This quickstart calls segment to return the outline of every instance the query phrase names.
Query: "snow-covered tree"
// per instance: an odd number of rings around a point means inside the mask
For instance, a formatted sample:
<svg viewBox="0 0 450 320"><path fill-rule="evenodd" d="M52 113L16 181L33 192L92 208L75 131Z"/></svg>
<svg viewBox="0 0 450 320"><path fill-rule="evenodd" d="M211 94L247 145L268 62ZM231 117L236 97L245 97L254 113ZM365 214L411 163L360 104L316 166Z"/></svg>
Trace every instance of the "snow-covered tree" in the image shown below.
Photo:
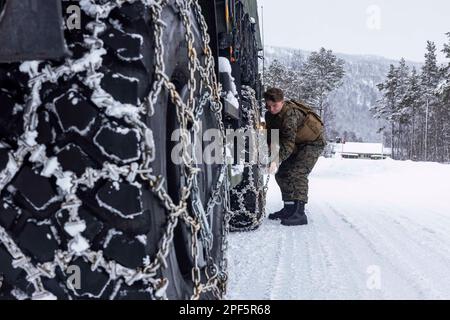
<svg viewBox="0 0 450 320"><path fill-rule="evenodd" d="M397 67L391 65L385 81L377 86L383 95L373 110L377 117L387 120L390 125L390 135L394 158L401 159L409 159L441 162L450 160L450 104L448 98L447 83L449 76L450 65L441 67L438 65L436 53L437 49L433 42L428 40L424 62L420 75L414 67L411 72L403 58ZM450 43L443 48L446 55L450 59Z"/></svg>
<svg viewBox="0 0 450 320"><path fill-rule="evenodd" d="M393 116L396 106L396 100L398 81L397 74L397 70L393 64L391 64L390 68L385 81L377 85L378 88L382 95L376 106L372 109L376 117L386 120L391 124L390 132L389 137L394 158L394 131L395 125L394 121ZM385 127L380 130L385 131Z"/></svg>
<svg viewBox="0 0 450 320"><path fill-rule="evenodd" d="M423 94L420 85L420 76L415 68L413 68L407 84L407 90L403 97L401 104L403 119L407 126L404 136L403 135L404 141L403 142L407 151L406 158L417 160L420 158L421 150L421 133L419 129L422 117L418 110L421 106L421 98Z"/></svg>
<svg viewBox="0 0 450 320"><path fill-rule="evenodd" d="M422 69L421 82L423 92L425 116L424 139L424 160L428 160L430 151L436 155L437 151L437 147L439 120L439 106L440 102L438 97L436 94L436 90L440 82L440 73L436 53L437 49L435 44L429 40L427 43L427 51L425 55L425 63Z"/></svg>
<svg viewBox="0 0 450 320"><path fill-rule="evenodd" d="M344 67L345 62L334 55L332 51L321 48L319 52L312 52L303 65L300 73L301 77L301 90L299 93L301 99L313 106L318 110L321 115L332 114L331 110L325 110L329 107L327 104L327 96L342 84L342 80L345 74ZM323 119L327 122L326 118Z"/></svg>
<svg viewBox="0 0 450 320"><path fill-rule="evenodd" d="M373 109L375 116L390 121L392 120L392 116L394 109L396 98L396 91L398 79L397 78L397 71L394 65L391 63L389 71L387 74L385 82L381 83L377 85L378 88L383 94L382 98L378 102L378 103Z"/></svg>
<svg viewBox="0 0 450 320"><path fill-rule="evenodd" d="M287 68L277 60L274 60L270 65L265 73L265 83L267 87L267 88L274 87L280 88L282 89L284 88L286 84L286 80Z"/></svg>
<svg viewBox="0 0 450 320"><path fill-rule="evenodd" d="M444 56L449 60L447 64L442 66L441 70L442 80L438 86L437 93L440 97L442 106L441 119L443 124L442 131L443 141L442 145L443 149L443 153L445 161L450 161L450 32L446 34L448 38L448 43L444 45L442 52L446 55Z"/></svg>
<svg viewBox="0 0 450 320"><path fill-rule="evenodd" d="M336 57L331 50L327 50L323 48L318 52L314 52L309 55L304 63L300 50L294 51L287 63L283 64L279 61L275 59L266 71L266 87L276 87L280 88L284 91L287 98L302 100L314 107L322 117L326 125L326 130L328 134L332 128L333 120L334 116L332 108L330 108L327 100L329 93L338 88L342 83L342 79L344 75L344 61Z"/></svg>
<svg viewBox="0 0 450 320"><path fill-rule="evenodd" d="M443 80L439 85L438 88L438 93L442 95L445 100L448 101L450 100L450 61L447 63L448 64L443 66L441 72L442 72ZM444 49L443 47L442 51L445 55L446 58L450 60L450 33L449 31L446 35L447 35L449 39L449 43L445 44L444 45Z"/></svg>
<svg viewBox="0 0 450 320"><path fill-rule="evenodd" d="M407 146L405 142L406 134L410 120L411 113L410 112L410 105L407 103L405 103L408 95L409 84L410 80L409 75L409 69L404 58L402 58L397 69L397 89L395 107L393 118L397 124L396 128L397 144L397 151L399 159L405 159L408 153Z"/></svg>
<svg viewBox="0 0 450 320"><path fill-rule="evenodd" d="M409 68L406 64L406 60L402 58L399 63L398 67L391 65L385 82L378 85L378 89L382 92L382 96L374 110L377 117L387 120L391 125L390 130L391 146L394 158L403 158L407 157L408 151L405 141L405 133L411 120L411 113L410 106L407 102L409 96L413 94L410 91L410 83Z"/></svg>
<svg viewBox="0 0 450 320"><path fill-rule="evenodd" d="M266 71L265 73L266 83L266 88L275 87L279 88L283 90L287 98L297 98L299 87L300 80L298 72L289 68L278 60L274 60Z"/></svg>

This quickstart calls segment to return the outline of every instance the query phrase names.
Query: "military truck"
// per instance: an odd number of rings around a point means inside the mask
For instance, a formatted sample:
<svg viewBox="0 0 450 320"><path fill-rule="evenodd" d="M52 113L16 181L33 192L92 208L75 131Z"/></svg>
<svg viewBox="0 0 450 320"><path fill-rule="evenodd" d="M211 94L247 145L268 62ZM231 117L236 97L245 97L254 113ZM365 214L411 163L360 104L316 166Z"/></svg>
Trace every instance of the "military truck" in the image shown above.
<svg viewBox="0 0 450 320"><path fill-rule="evenodd" d="M189 150L193 145L204 143L195 138L199 127L220 129L224 143L223 154L227 153L226 128L257 128L259 124L259 101L261 89L258 62L261 47L256 0L87 0L75 1L53 0L0 0L0 299L220 299L226 296L227 270L227 235L230 230L251 230L258 226L264 215L264 187L259 165L250 163L237 170L240 164L199 164ZM170 160L175 143L180 147L179 164ZM177 128L181 132L178 141L173 141L172 134Z"/></svg>

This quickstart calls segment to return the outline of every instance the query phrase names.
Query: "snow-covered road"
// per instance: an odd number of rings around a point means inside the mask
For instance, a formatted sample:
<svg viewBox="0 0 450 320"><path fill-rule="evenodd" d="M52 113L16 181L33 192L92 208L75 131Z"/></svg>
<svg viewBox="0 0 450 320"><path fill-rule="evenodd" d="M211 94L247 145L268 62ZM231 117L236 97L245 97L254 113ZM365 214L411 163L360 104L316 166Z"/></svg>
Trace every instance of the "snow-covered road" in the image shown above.
<svg viewBox="0 0 450 320"><path fill-rule="evenodd" d="M247 233L230 234L229 267L230 277L228 299L450 299L450 165L393 161L349 160L321 158L311 175L310 190L310 202L307 207L310 225L298 227L286 227L266 219L258 231ZM268 212L275 211L282 207L281 195L275 180L271 179L268 198Z"/></svg>

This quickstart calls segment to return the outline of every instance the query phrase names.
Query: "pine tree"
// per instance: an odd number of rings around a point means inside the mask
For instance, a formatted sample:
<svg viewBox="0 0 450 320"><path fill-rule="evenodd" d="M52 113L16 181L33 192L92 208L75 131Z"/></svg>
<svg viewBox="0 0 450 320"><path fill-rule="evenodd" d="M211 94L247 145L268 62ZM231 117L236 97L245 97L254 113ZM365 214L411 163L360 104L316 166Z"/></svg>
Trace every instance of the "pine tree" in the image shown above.
<svg viewBox="0 0 450 320"><path fill-rule="evenodd" d="M442 133L444 142L443 140L442 146L443 150L443 161L450 162L450 61L446 65L442 66L441 70L442 80L438 87L437 93L438 93L441 99L442 106L442 110L441 119L443 123ZM450 36L450 32L446 34L449 39L448 43L444 45L442 52L444 53L446 58L450 60Z"/></svg>
<svg viewBox="0 0 450 320"><path fill-rule="evenodd" d="M436 46L433 42L429 41L427 43L427 51L425 55L425 63L422 69L421 82L422 90L424 94L423 99L423 106L425 114L424 125L424 160L436 160L438 152L439 118L439 100L436 94L436 90L439 84L440 76L439 68L437 63Z"/></svg>
<svg viewBox="0 0 450 320"><path fill-rule="evenodd" d="M386 77L386 81L377 85L377 87L383 94L382 98L378 102L378 103L372 110L377 118L384 119L390 121L393 113L395 102L395 98L397 83L398 82L397 77L397 72L395 66L391 63L389 71Z"/></svg>
<svg viewBox="0 0 450 320"><path fill-rule="evenodd" d="M408 138L406 134L410 120L410 105L406 102L407 100L409 81L409 69L404 58L402 58L399 63L397 70L397 90L396 95L395 108L393 118L396 124L397 150L398 157L401 159L406 159L408 151L407 144L404 139Z"/></svg>
<svg viewBox="0 0 450 320"><path fill-rule="evenodd" d="M375 117L386 120L390 125L390 132L388 135L390 139L390 143L392 151L392 155L395 159L395 150L394 141L395 127L394 122L393 115L395 111L397 89L398 83L397 70L393 64L391 64L385 82L378 84L377 86L382 95L376 106L372 110L374 113ZM385 128L379 129L386 132Z"/></svg>
<svg viewBox="0 0 450 320"><path fill-rule="evenodd" d="M419 154L421 149L420 142L422 140L421 136L416 133L421 131L417 130L417 126L420 122L420 115L418 111L421 105L420 100L422 96L421 88L420 83L420 76L414 67L408 80L408 85L407 90L403 98L402 104L402 108L403 116L406 121L408 125L407 134L405 134L405 138L410 140L405 140L408 157L406 158L415 160L419 159L420 155Z"/></svg>
<svg viewBox="0 0 450 320"><path fill-rule="evenodd" d="M274 87L283 89L285 85L286 81L286 78L287 68L277 60L274 60L270 65L267 71L266 72L266 84L267 88L269 88Z"/></svg>
<svg viewBox="0 0 450 320"><path fill-rule="evenodd" d="M327 133L331 130L334 115L333 111L329 105L327 100L328 94L342 85L342 80L345 74L344 67L345 62L334 55L332 51L321 48L319 52L312 52L303 65L300 72L301 84L300 82L299 98L317 109L325 122Z"/></svg>
<svg viewBox="0 0 450 320"><path fill-rule="evenodd" d="M300 81L298 72L293 71L277 60L274 60L271 64L266 72L266 89L272 87L281 88L284 92L286 98L298 98L299 85Z"/></svg>
<svg viewBox="0 0 450 320"><path fill-rule="evenodd" d="M444 100L449 101L450 99L450 62L449 60L448 64L443 66L441 70L441 73L443 77L443 81L439 84L438 88L438 92ZM448 44L444 44L444 49L443 47L442 51L447 59L450 59L450 32L449 32L445 35L447 35L449 39L449 43Z"/></svg>
<svg viewBox="0 0 450 320"><path fill-rule="evenodd" d="M420 74L413 67L411 74L405 60L401 58L398 67L391 65L385 81L377 86L383 96L372 110L376 117L386 120L391 126L389 133L385 128L379 129L390 137L393 155L394 159L409 159L441 162L450 160L450 63L440 68L437 62L436 47L433 42L428 41L425 61ZM446 44L443 51L450 60L450 44Z"/></svg>

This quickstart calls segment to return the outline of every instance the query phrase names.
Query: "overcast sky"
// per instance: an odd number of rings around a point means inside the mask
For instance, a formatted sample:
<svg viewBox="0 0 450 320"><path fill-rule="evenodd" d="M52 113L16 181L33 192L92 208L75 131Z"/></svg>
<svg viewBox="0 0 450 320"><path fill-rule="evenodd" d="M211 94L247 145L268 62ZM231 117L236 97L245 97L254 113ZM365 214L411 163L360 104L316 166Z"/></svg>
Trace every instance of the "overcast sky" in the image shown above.
<svg viewBox="0 0 450 320"><path fill-rule="evenodd" d="M445 33L450 31L450 0L277 0L258 0L260 6L264 6L264 32L266 45L280 46L298 48L310 51L316 50L323 46L336 52L354 54L373 54L395 59L405 58L413 61L422 62L427 40L435 41L439 51L447 40ZM444 57L439 53L439 60L443 61Z"/></svg>

